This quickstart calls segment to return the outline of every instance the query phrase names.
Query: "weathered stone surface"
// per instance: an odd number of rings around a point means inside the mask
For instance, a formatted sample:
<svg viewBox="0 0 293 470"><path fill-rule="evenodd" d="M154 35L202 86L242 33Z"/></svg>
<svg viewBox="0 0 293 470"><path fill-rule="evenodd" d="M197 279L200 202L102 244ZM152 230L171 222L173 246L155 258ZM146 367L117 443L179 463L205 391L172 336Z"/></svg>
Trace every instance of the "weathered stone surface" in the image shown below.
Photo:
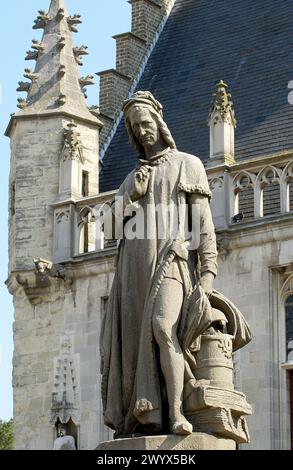
<svg viewBox="0 0 293 470"><path fill-rule="evenodd" d="M151 436L124 439L120 439L113 441L104 442L98 445L99 446L95 449L100 451L104 450L115 451L122 450L120 451L129 450L158 450L162 451L167 450L176 450L180 451L189 450L236 450L236 445L234 441L230 439L222 439L212 435L203 433L193 433L187 437L173 435Z"/></svg>

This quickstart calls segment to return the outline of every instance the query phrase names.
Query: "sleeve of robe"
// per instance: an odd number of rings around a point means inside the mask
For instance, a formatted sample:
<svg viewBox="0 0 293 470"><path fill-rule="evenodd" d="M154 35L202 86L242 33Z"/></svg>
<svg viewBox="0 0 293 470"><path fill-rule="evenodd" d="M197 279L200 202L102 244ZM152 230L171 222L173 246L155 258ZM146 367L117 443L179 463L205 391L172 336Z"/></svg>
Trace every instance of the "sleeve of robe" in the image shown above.
<svg viewBox="0 0 293 470"><path fill-rule="evenodd" d="M199 256L201 267L201 275L207 272L212 273L215 277L217 274L217 251L215 231L210 207L211 193L209 186L205 169L201 161L195 156L186 154L180 169L179 191L186 192L189 206L189 213L192 214L192 205L194 204L199 208L197 220L192 220L192 224L200 224L199 243L197 250Z"/></svg>

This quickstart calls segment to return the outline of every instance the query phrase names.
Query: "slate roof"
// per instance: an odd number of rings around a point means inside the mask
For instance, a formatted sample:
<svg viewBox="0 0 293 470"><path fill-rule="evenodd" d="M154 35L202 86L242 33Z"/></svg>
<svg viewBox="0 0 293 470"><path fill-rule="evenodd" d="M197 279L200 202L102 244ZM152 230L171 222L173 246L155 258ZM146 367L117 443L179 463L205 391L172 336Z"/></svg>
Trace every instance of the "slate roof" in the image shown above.
<svg viewBox="0 0 293 470"><path fill-rule="evenodd" d="M164 116L180 150L194 154L206 161L209 154L209 130L207 126L208 111L216 83L221 79L228 83L234 104L238 125L236 132L236 160L272 154L293 149L293 106L288 104L288 82L293 79L293 0L177 0L164 29L146 67L137 89L152 91L155 96L164 106ZM129 142L122 121L104 157L104 167L101 173L101 192L118 188L125 177L134 167L137 157Z"/></svg>

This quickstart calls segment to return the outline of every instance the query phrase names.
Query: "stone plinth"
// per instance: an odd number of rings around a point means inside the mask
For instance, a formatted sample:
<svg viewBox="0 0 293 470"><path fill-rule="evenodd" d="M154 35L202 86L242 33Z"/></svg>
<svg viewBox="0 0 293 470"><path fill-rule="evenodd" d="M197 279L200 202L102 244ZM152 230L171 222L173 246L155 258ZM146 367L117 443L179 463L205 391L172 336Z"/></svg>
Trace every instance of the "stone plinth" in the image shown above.
<svg viewBox="0 0 293 470"><path fill-rule="evenodd" d="M188 436L170 435L148 436L124 439L118 439L114 441L109 441L101 443L96 449L97 450L125 451L126 450L176 450L180 451L191 450L236 450L235 440L219 438L210 434L202 433L194 433Z"/></svg>

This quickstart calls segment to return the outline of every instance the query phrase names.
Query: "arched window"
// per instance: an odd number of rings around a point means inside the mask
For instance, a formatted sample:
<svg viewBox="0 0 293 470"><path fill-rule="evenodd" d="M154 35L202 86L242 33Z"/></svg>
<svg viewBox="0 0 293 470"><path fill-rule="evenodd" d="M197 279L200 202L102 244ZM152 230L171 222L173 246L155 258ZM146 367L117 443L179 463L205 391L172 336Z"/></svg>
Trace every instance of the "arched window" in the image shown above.
<svg viewBox="0 0 293 470"><path fill-rule="evenodd" d="M239 192L238 197L238 202L239 212L244 214L243 215L243 220L246 221L250 220L254 218L254 190L248 177L247 175L243 176L240 182L241 186L243 189Z"/></svg>
<svg viewBox="0 0 293 470"><path fill-rule="evenodd" d="M234 215L240 214L243 221L244 222L252 220L255 216L254 211L254 191L255 175L247 172L240 172L234 179L234 192L235 196Z"/></svg>
<svg viewBox="0 0 293 470"><path fill-rule="evenodd" d="M280 179L279 170L273 167L266 168L259 174L258 179L260 185L261 191L261 201L260 199L261 206L260 211L260 215L264 217L280 213L281 211L281 204L280 183Z"/></svg>
<svg viewBox="0 0 293 470"><path fill-rule="evenodd" d="M78 224L80 232L79 233L79 254L84 254L96 251L96 218L92 208L88 207L84 207L80 212L78 219Z"/></svg>

